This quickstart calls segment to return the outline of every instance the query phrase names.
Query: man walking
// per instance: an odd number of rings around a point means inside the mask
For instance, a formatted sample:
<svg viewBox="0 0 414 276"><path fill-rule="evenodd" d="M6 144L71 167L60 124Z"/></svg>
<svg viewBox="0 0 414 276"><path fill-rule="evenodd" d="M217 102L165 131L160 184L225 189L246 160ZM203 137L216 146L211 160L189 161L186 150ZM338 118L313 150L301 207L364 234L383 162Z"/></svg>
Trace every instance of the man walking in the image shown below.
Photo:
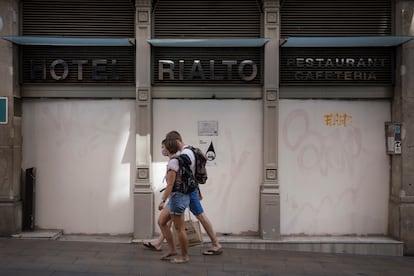
<svg viewBox="0 0 414 276"><path fill-rule="evenodd" d="M222 247L218 240L215 232L211 223L205 213L203 209L200 200L203 198L200 191L198 187L195 191L190 194L190 203L189 207L194 216L199 220L206 232L210 238L212 243L212 247L208 250L203 252L204 255L219 255L223 253ZM166 135L166 139L176 139L179 149L180 147L181 154L185 154L188 155L191 161L191 169L195 174L195 156L192 150L185 145L180 134L176 131L171 131Z"/></svg>

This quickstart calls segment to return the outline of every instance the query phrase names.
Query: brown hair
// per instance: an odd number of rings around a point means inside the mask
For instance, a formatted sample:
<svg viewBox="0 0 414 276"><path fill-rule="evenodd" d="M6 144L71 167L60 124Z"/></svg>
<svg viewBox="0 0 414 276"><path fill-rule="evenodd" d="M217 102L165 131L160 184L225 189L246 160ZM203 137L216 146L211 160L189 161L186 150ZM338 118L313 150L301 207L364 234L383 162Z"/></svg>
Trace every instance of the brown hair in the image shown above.
<svg viewBox="0 0 414 276"><path fill-rule="evenodd" d="M180 134L176 131L174 130L169 132L168 132L166 136L166 139L170 139L177 140L181 142L182 142L182 138Z"/></svg>
<svg viewBox="0 0 414 276"><path fill-rule="evenodd" d="M164 144L166 149L170 154L174 154L178 152L179 151L179 147L176 139L171 139L167 138L164 140Z"/></svg>

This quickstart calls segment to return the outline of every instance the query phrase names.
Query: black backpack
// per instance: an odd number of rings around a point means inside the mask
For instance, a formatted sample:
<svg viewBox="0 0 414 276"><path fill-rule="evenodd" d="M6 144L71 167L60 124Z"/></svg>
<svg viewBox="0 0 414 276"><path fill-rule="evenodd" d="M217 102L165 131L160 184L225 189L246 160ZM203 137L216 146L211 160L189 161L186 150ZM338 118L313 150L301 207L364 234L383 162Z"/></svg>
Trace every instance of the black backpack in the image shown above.
<svg viewBox="0 0 414 276"><path fill-rule="evenodd" d="M190 159L187 155L183 154L176 157L173 157L178 160L179 164L179 169L177 173L176 182L174 183L173 192L180 192L185 194L189 194L193 192L197 187L198 185L190 167L191 163Z"/></svg>
<svg viewBox="0 0 414 276"><path fill-rule="evenodd" d="M195 158L195 173L194 177L198 184L205 184L207 180L208 176L207 175L206 164L207 160L203 152L198 148L192 146L188 146L189 150L190 148L194 154Z"/></svg>

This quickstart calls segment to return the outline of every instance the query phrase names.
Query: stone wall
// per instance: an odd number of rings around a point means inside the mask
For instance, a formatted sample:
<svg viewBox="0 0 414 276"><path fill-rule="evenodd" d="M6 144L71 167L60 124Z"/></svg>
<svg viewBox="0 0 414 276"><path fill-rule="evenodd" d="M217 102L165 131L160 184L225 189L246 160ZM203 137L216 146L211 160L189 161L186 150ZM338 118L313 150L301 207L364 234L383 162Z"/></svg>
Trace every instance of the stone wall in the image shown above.
<svg viewBox="0 0 414 276"><path fill-rule="evenodd" d="M17 48L11 43L4 40L0 39L0 97L7 97L8 103L8 116L7 124L0 124L0 235L8 235L20 232L21 228L21 203L20 199L21 175L21 114L19 114L20 106L20 91L18 81L18 57ZM0 36L14 35L18 34L18 9L19 1L15 0L5 0L0 2Z"/></svg>
<svg viewBox="0 0 414 276"><path fill-rule="evenodd" d="M413 168L414 160L414 118L413 114L414 106L414 80L412 77L414 73L414 41L410 41L397 49L396 68L395 91L392 108L392 121L402 123L402 154L392 156L392 174L391 179L389 233L394 237L404 242L404 254L409 255L414 254L414 172ZM394 35L405 36L414 36L414 1L395 1L394 27Z"/></svg>

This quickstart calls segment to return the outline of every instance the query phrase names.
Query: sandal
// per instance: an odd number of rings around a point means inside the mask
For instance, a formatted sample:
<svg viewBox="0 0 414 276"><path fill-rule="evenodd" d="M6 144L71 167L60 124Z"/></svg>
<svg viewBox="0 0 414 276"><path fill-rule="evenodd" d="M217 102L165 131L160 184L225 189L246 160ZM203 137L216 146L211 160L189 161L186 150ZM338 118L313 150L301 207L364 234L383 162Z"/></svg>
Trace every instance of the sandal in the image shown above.
<svg viewBox="0 0 414 276"><path fill-rule="evenodd" d="M222 249L212 250L214 249L210 249L208 250L203 252L202 254L205 255L220 255L224 252L223 251Z"/></svg>
<svg viewBox="0 0 414 276"><path fill-rule="evenodd" d="M144 242L143 245L149 249L151 250L158 251L162 251L162 249L160 248L155 247L151 242Z"/></svg>
<svg viewBox="0 0 414 276"><path fill-rule="evenodd" d="M170 257L175 256L178 254L175 252L171 253L169 253L164 255L159 259L165 261L169 261L171 260Z"/></svg>
<svg viewBox="0 0 414 276"><path fill-rule="evenodd" d="M171 260L170 263L175 264L180 264L187 263L189 260L189 258L185 259L177 258L175 258Z"/></svg>

